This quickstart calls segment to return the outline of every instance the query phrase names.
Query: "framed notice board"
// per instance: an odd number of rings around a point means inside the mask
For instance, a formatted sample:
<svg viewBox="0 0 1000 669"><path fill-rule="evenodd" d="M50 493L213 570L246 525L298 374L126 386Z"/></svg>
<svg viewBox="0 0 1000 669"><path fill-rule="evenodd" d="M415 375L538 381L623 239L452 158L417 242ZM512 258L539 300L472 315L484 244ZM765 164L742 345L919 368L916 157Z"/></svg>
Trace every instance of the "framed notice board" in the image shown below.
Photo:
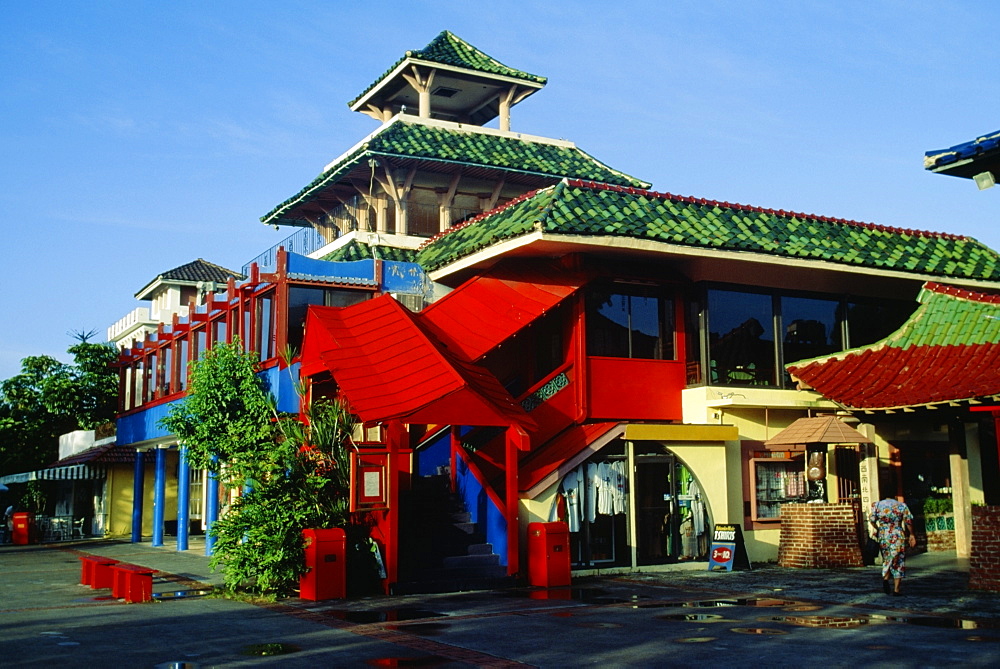
<svg viewBox="0 0 1000 669"><path fill-rule="evenodd" d="M351 479L350 512L388 509L389 505L388 488L389 484L388 467L388 453L375 453L351 452Z"/></svg>

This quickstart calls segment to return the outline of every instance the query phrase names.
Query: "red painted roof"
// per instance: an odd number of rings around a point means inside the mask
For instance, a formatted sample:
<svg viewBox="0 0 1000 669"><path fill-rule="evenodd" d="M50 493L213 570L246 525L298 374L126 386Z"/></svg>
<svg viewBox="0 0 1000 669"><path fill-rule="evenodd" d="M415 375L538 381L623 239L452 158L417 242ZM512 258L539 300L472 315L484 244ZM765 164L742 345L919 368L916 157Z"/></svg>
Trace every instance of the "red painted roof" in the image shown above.
<svg viewBox="0 0 1000 669"><path fill-rule="evenodd" d="M896 332L874 344L847 352L791 364L786 367L795 379L845 407L861 409L890 409L969 400L1000 395L1000 297L928 282L920 296L921 307Z"/></svg>
<svg viewBox="0 0 1000 669"><path fill-rule="evenodd" d="M397 419L415 423L434 423L476 425L506 425L514 422L533 427L533 422L499 382L486 370L449 354L433 342L417 321L416 317L387 294L349 307L310 307L307 318L306 337L302 358L303 369L314 373L321 365L331 371L354 411L364 422Z"/></svg>
<svg viewBox="0 0 1000 669"><path fill-rule="evenodd" d="M421 312L419 318L421 322L450 352L471 361L477 360L495 347L570 296L589 280L583 274L553 265L545 267L519 268L515 271L506 271L503 266L465 283Z"/></svg>

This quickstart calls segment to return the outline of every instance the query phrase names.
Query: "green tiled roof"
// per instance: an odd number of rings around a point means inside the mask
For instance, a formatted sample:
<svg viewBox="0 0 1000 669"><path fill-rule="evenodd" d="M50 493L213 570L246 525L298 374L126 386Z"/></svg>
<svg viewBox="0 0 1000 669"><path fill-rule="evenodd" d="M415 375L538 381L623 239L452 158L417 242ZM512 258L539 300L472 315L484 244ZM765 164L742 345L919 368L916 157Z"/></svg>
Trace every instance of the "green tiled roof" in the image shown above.
<svg viewBox="0 0 1000 669"><path fill-rule="evenodd" d="M953 235L915 231L843 220L576 181L567 181L514 201L507 206L481 216L430 239L418 252L418 261L428 270L436 269L493 244L537 230L543 233L626 237L706 249L760 253L794 259L812 259L860 267L878 268L942 277L1000 280L1000 255L974 239Z"/></svg>
<svg viewBox="0 0 1000 669"><path fill-rule="evenodd" d="M459 130L397 117L359 147L333 165L298 193L260 219L269 224L295 224L294 220L285 220L284 215L292 206L313 200L325 187L336 182L350 171L370 158L380 156L437 161L539 175L557 179L565 177L636 187L648 187L648 184L610 168L578 148L557 144L535 142L515 137L468 130Z"/></svg>
<svg viewBox="0 0 1000 669"><path fill-rule="evenodd" d="M508 67L466 42L449 31L444 30L423 49L408 51L374 82L347 105L352 106L380 83L405 60L412 59L453 66L490 74L496 74L544 85L548 79Z"/></svg>
<svg viewBox="0 0 1000 669"><path fill-rule="evenodd" d="M353 261L370 259L374 257L372 245L363 243L353 240L320 259L328 261ZM375 248L379 259L403 262L415 262L416 250L380 245Z"/></svg>
<svg viewBox="0 0 1000 669"><path fill-rule="evenodd" d="M929 282L919 296L921 306L902 327L883 341L886 346L904 348L919 346L944 346L994 344L1000 343L1000 297L987 295Z"/></svg>
<svg viewBox="0 0 1000 669"><path fill-rule="evenodd" d="M976 292L928 281L919 295L920 307L895 333L870 345L785 365L788 371L797 382L848 408L884 410L959 402L992 397L994 403L1000 394L1000 296Z"/></svg>

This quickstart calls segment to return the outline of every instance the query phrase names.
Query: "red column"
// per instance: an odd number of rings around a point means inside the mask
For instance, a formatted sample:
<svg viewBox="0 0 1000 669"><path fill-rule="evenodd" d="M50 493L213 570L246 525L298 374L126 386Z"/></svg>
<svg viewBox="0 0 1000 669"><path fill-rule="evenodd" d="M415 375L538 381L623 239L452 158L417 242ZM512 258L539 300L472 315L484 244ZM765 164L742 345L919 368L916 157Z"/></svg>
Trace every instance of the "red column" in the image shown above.
<svg viewBox="0 0 1000 669"><path fill-rule="evenodd" d="M528 450L530 446L530 439L526 432L518 425L512 425L506 430L505 456L506 464L505 517L507 525L507 544L508 562L507 571L508 575L516 575L519 571L519 473L518 452L522 450Z"/></svg>

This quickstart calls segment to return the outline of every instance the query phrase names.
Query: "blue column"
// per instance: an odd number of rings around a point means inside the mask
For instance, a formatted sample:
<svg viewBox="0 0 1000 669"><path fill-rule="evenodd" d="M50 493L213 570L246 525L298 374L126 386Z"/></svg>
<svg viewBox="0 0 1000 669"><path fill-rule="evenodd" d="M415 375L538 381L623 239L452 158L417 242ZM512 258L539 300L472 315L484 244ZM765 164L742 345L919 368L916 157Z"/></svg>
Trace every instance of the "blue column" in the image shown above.
<svg viewBox="0 0 1000 669"><path fill-rule="evenodd" d="M215 473L209 471L207 484L205 516L206 522L206 539L205 554L209 556L213 555L216 538L212 535L211 530L219 515L219 482Z"/></svg>
<svg viewBox="0 0 1000 669"><path fill-rule="evenodd" d="M189 516L189 508L190 486L189 465L187 461L187 447L181 446L179 450L177 507L177 551L188 551L188 536L190 523Z"/></svg>
<svg viewBox="0 0 1000 669"><path fill-rule="evenodd" d="M166 459L167 451L163 448L157 448L155 462L154 502L153 517L152 540L151 545L156 547L163 546L166 487Z"/></svg>
<svg viewBox="0 0 1000 669"><path fill-rule="evenodd" d="M134 473L133 480L133 503L131 543L137 543L141 542L142 536L142 525L144 498L144 483L145 463L144 461L145 451L137 451L135 455Z"/></svg>

